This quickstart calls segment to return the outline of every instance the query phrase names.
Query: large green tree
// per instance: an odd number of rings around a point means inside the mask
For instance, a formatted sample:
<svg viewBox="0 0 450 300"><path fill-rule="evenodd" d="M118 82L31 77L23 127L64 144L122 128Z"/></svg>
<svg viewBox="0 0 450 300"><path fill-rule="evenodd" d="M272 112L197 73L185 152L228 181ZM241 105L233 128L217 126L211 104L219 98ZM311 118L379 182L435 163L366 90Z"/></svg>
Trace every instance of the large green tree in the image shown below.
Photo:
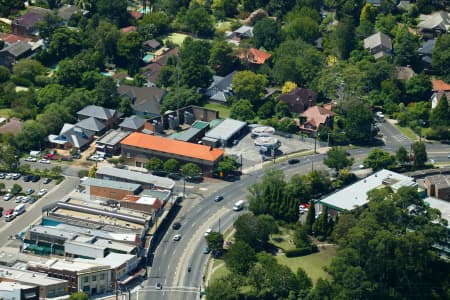
<svg viewBox="0 0 450 300"><path fill-rule="evenodd" d="M374 123L373 116L370 108L368 104L362 100L358 99L348 99L343 105L343 112L344 116L343 125L343 130L351 142L356 143L367 143L371 141L376 134L376 132L373 127Z"/></svg>
<svg viewBox="0 0 450 300"><path fill-rule="evenodd" d="M261 74L257 74L251 71L238 71L232 79L233 91L237 99L246 99L250 101L254 104L260 101L264 94L268 81L265 75Z"/></svg>
<svg viewBox="0 0 450 300"><path fill-rule="evenodd" d="M210 52L210 55L208 63L211 68L215 71L217 75L225 76L226 75L233 71L236 64L236 58L233 54L233 50L230 44L223 40L215 40L212 44Z"/></svg>
<svg viewBox="0 0 450 300"><path fill-rule="evenodd" d="M429 117L431 127L447 126L447 128L450 124L450 110L448 100L445 94L444 94L438 102L438 103L435 108L431 110L430 116Z"/></svg>
<svg viewBox="0 0 450 300"><path fill-rule="evenodd" d="M228 269L237 274L242 275L246 275L250 269L256 262L256 253L253 248L243 241L238 240L231 245L227 252L225 256L225 262Z"/></svg>
<svg viewBox="0 0 450 300"><path fill-rule="evenodd" d="M342 169L349 167L353 164L353 158L351 158L347 157L347 153L344 149L337 147L333 147L327 152L327 156L324 160L324 164L328 166L330 168L335 168L337 172Z"/></svg>
<svg viewBox="0 0 450 300"><path fill-rule="evenodd" d="M375 148L370 151L367 157L364 161L364 165L368 167L373 169L373 171L377 171L383 169L389 168L393 166L395 162L395 156L393 156L386 151L383 150L379 148Z"/></svg>
<svg viewBox="0 0 450 300"><path fill-rule="evenodd" d="M93 3L95 3L96 12L103 18L112 22L118 26L122 26L126 25L127 21L128 21L129 15L127 11L127 5L128 5L126 0L97 0Z"/></svg>
<svg viewBox="0 0 450 300"><path fill-rule="evenodd" d="M414 157L413 163L414 167L419 168L424 166L426 161L428 160L425 143L421 142L415 142L412 146L413 153Z"/></svg>
<svg viewBox="0 0 450 300"><path fill-rule="evenodd" d="M238 120L249 121L254 119L256 115L252 104L249 100L243 99L238 101L234 101L231 106L230 117Z"/></svg>
<svg viewBox="0 0 450 300"><path fill-rule="evenodd" d="M432 63L433 69L437 71L441 74L447 77L447 79L450 79L450 34L441 34L437 39L435 45L433 49L433 58Z"/></svg>
<svg viewBox="0 0 450 300"><path fill-rule="evenodd" d="M281 32L279 24L274 20L270 18L265 18L256 22L253 29L253 33L254 37L253 37L256 48L262 47L268 50L272 50L277 47L281 39Z"/></svg>

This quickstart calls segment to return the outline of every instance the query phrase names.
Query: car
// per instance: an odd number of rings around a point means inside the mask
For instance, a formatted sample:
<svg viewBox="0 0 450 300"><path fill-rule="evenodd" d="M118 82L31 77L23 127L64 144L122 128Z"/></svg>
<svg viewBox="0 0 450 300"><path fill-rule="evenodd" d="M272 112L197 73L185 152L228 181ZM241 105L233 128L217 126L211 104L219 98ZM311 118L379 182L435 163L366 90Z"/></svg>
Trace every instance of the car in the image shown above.
<svg viewBox="0 0 450 300"><path fill-rule="evenodd" d="M47 177L43 179L43 184L47 184L51 182L52 180L53 179Z"/></svg>
<svg viewBox="0 0 450 300"><path fill-rule="evenodd" d="M51 163L50 160L43 158L44 159L40 159L39 162L43 164L50 164Z"/></svg>
<svg viewBox="0 0 450 300"><path fill-rule="evenodd" d="M32 176L31 180L32 182L36 182L40 180L41 176L40 178L40 175L35 175L33 176Z"/></svg>
<svg viewBox="0 0 450 300"><path fill-rule="evenodd" d="M295 164L299 163L301 161L298 159L289 159L288 162L288 164L292 165Z"/></svg>
<svg viewBox="0 0 450 300"><path fill-rule="evenodd" d="M210 250L208 246L205 246L203 250L203 254L209 254L210 252Z"/></svg>
<svg viewBox="0 0 450 300"><path fill-rule="evenodd" d="M14 180L18 180L21 176L21 174L19 173L13 173L12 176L13 181Z"/></svg>
<svg viewBox="0 0 450 300"><path fill-rule="evenodd" d="M28 156L30 157L25 158L25 161L30 162L35 162L38 160L34 157Z"/></svg>
<svg viewBox="0 0 450 300"><path fill-rule="evenodd" d="M181 227L181 223L177 222L175 222L174 224L173 222L172 228L175 230L179 229Z"/></svg>
<svg viewBox="0 0 450 300"><path fill-rule="evenodd" d="M8 173L6 174L5 175L5 179L9 180L12 179L13 174L12 173Z"/></svg>
<svg viewBox="0 0 450 300"><path fill-rule="evenodd" d="M45 195L48 191L47 189L42 189L38 192L38 196L41 197Z"/></svg>
<svg viewBox="0 0 450 300"><path fill-rule="evenodd" d="M177 234L173 236L173 240L175 241L179 241L181 239L181 235L179 234Z"/></svg>
<svg viewBox="0 0 450 300"><path fill-rule="evenodd" d="M28 199L29 197L28 203L31 204L35 203L37 200L38 199L34 196L29 196Z"/></svg>
<svg viewBox="0 0 450 300"><path fill-rule="evenodd" d="M31 175L24 175L23 177L23 181L26 182L32 181L31 180L33 176Z"/></svg>
<svg viewBox="0 0 450 300"><path fill-rule="evenodd" d="M157 281L155 288L158 290L162 290L162 284L158 282Z"/></svg>
<svg viewBox="0 0 450 300"><path fill-rule="evenodd" d="M447 157L450 159L450 155L449 153Z"/></svg>
<svg viewBox="0 0 450 300"><path fill-rule="evenodd" d="M169 178L175 180L180 180L181 178L182 177L178 174L174 173L170 173L166 176Z"/></svg>
<svg viewBox="0 0 450 300"><path fill-rule="evenodd" d="M357 167L360 169L365 169L365 168L364 164L361 164Z"/></svg>
<svg viewBox="0 0 450 300"><path fill-rule="evenodd" d="M2 207L0 207L0 214L3 213L4 208Z"/></svg>
<svg viewBox="0 0 450 300"><path fill-rule="evenodd" d="M204 236L206 237L212 232L212 228L208 228L205 232Z"/></svg>
<svg viewBox="0 0 450 300"><path fill-rule="evenodd" d="M218 195L216 196L215 196L214 200L215 202L219 202L219 201L223 200L223 196L222 195Z"/></svg>
<svg viewBox="0 0 450 300"><path fill-rule="evenodd" d="M28 202L32 199L31 198L30 196L26 196L24 197L23 197L21 202L24 203L30 203Z"/></svg>
<svg viewBox="0 0 450 300"><path fill-rule="evenodd" d="M0 173L0 179L5 179L5 173Z"/></svg>
<svg viewBox="0 0 450 300"><path fill-rule="evenodd" d="M13 198L13 195L10 193L8 193L4 195L3 200L8 201Z"/></svg>
<svg viewBox="0 0 450 300"><path fill-rule="evenodd" d="M15 202L17 203L21 203L24 198L26 197L23 196L17 196Z"/></svg>
<svg viewBox="0 0 450 300"><path fill-rule="evenodd" d="M34 193L35 190L31 188L27 189L25 193L26 195L30 195Z"/></svg>

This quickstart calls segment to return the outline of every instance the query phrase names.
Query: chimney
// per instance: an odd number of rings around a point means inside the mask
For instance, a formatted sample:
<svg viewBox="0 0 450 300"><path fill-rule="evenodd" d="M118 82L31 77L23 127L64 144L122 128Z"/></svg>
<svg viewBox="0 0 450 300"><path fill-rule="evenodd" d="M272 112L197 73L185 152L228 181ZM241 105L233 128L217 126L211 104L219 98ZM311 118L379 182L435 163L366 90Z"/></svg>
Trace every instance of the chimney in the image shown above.
<svg viewBox="0 0 450 300"><path fill-rule="evenodd" d="M209 151L213 151L213 147L211 145Z"/></svg>

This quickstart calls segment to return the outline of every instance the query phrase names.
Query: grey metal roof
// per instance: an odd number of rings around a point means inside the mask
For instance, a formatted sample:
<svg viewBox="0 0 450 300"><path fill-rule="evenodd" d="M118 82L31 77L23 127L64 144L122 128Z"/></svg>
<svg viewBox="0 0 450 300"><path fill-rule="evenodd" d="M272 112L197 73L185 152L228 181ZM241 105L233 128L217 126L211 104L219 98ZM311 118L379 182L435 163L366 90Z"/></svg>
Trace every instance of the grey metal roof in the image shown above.
<svg viewBox="0 0 450 300"><path fill-rule="evenodd" d="M107 177L111 177L120 178L125 180L139 183L144 184L153 184L155 187L172 190L175 184L175 183L172 179L139 172L131 171L129 170L110 167L100 167L95 174Z"/></svg>
<svg viewBox="0 0 450 300"><path fill-rule="evenodd" d="M127 129L131 129L136 130L140 128L144 125L146 121L145 119L135 115L134 115L124 119L119 125L119 127Z"/></svg>
<svg viewBox="0 0 450 300"><path fill-rule="evenodd" d="M431 57L436 41L436 39L430 39L426 41L422 44L422 47L418 49L418 53L424 55L430 55Z"/></svg>
<svg viewBox="0 0 450 300"><path fill-rule="evenodd" d="M106 188L125 190L132 192L134 192L140 189L141 185L133 183L118 181L102 179L94 178L87 178L83 183L83 185L90 186L96 186Z"/></svg>
<svg viewBox="0 0 450 300"><path fill-rule="evenodd" d="M146 41L142 44L144 45L154 49L159 47L161 44L160 42L154 39L152 39L147 41Z"/></svg>
<svg viewBox="0 0 450 300"><path fill-rule="evenodd" d="M368 203L367 192L383 185L384 181L388 180L393 183L402 182L406 185L408 185L415 180L413 178L398 173L383 169L347 187L332 194L325 198L319 201L324 205L339 211L348 210L352 210L357 207L366 205Z"/></svg>
<svg viewBox="0 0 450 300"><path fill-rule="evenodd" d="M364 48L367 49L372 49L381 45L388 49L392 50L392 39L388 36L382 32L378 32L364 39Z"/></svg>
<svg viewBox="0 0 450 300"><path fill-rule="evenodd" d="M91 117L94 117L101 120L108 120L112 117L113 117L116 112L116 110L94 105L88 105L76 113L79 115Z"/></svg>
<svg viewBox="0 0 450 300"><path fill-rule="evenodd" d="M48 138L51 143L60 144L71 143L75 148L80 148L89 143L91 138L95 132L93 131L81 128L73 124L65 123L59 134L60 135L49 135Z"/></svg>
<svg viewBox="0 0 450 300"><path fill-rule="evenodd" d="M246 126L247 126L247 123L242 121L231 119L225 119L225 120L209 131L204 135L209 138L214 138L220 140L224 140L226 141L232 137L235 133L239 131Z"/></svg>
<svg viewBox="0 0 450 300"><path fill-rule="evenodd" d="M191 128L177 134L174 138L176 140L188 142L196 135L202 130L200 129L191 127Z"/></svg>
<svg viewBox="0 0 450 300"><path fill-rule="evenodd" d="M107 132L101 137L96 141L96 144L101 144L113 146L117 145L121 141L131 133L127 131L115 130L110 130Z"/></svg>
<svg viewBox="0 0 450 300"><path fill-rule="evenodd" d="M428 30L432 30L439 29L445 31L449 29L450 27L450 14L444 11L438 11L436 12L435 12L430 15L425 15L421 14L419 17L420 21L421 20L417 26L419 28L427 29Z"/></svg>
<svg viewBox="0 0 450 300"><path fill-rule="evenodd" d="M90 130L95 132L99 132L105 129L106 125L94 117L88 117L88 118L81 120L74 125L84 129Z"/></svg>
<svg viewBox="0 0 450 300"><path fill-rule="evenodd" d="M28 51L30 51L32 48L31 44L30 44L27 42L23 41L19 41L2 50L2 52L7 52L14 56L15 58L19 57Z"/></svg>

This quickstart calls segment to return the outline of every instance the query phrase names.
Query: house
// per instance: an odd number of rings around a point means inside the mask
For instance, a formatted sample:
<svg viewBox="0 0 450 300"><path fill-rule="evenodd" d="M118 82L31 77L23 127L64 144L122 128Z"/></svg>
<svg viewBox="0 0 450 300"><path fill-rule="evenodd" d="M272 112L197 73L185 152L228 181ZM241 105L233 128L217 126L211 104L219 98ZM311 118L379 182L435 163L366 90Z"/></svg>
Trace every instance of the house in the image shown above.
<svg viewBox="0 0 450 300"><path fill-rule="evenodd" d="M0 40L2 40L5 42L6 46L9 46L16 43L20 41L28 42L32 42L34 39L33 38L14 34L0 32Z"/></svg>
<svg viewBox="0 0 450 300"><path fill-rule="evenodd" d="M426 67L430 67L432 64L432 55L434 47L435 47L436 39L429 39L425 41L424 41L422 45L418 50L418 53L421 58L422 62L424 63Z"/></svg>
<svg viewBox="0 0 450 300"><path fill-rule="evenodd" d="M27 13L23 15L18 17L12 21L11 26L11 32L14 34L28 36L38 36L37 23L47 14L51 14L53 11L39 7L29 7Z"/></svg>
<svg viewBox="0 0 450 300"><path fill-rule="evenodd" d="M447 33L450 28L450 14L445 11L436 11L429 15L421 14L419 17L420 21L417 26L421 35L425 38L431 38L436 37L442 33Z"/></svg>
<svg viewBox="0 0 450 300"><path fill-rule="evenodd" d="M289 93L280 95L277 100L287 103L290 112L295 113L302 113L308 108L312 106L316 105L317 97L318 96L317 92L304 88L299 88L297 87Z"/></svg>
<svg viewBox="0 0 450 300"><path fill-rule="evenodd" d="M94 105L89 105L77 112L77 114L78 120L81 121L85 119L93 117L103 123L107 129L111 128L113 125L117 123L119 117L119 113L116 110Z"/></svg>
<svg viewBox="0 0 450 300"><path fill-rule="evenodd" d="M138 20L142 18L143 17L143 13L142 13L138 11L129 11L129 13L133 19Z"/></svg>
<svg viewBox="0 0 450 300"><path fill-rule="evenodd" d="M12 69L13 65L20 59L28 57L33 53L32 49L32 45L30 43L23 41L19 41L1 50L0 51L0 65L2 65L10 69Z"/></svg>
<svg viewBox="0 0 450 300"><path fill-rule="evenodd" d="M120 29L120 32L125 33L135 32L137 31L137 27L135 26L126 26L128 27L124 27Z"/></svg>
<svg viewBox="0 0 450 300"><path fill-rule="evenodd" d="M77 127L94 132L96 135L100 135L104 133L106 129L106 124L94 117L90 117L81 120L75 124Z"/></svg>
<svg viewBox="0 0 450 300"><path fill-rule="evenodd" d="M120 142L131 133L127 131L117 130L115 130L111 129L102 136L96 141L96 143L95 147L98 152L102 152L105 153L105 156L110 157L117 155L120 153Z"/></svg>
<svg viewBox="0 0 450 300"><path fill-rule="evenodd" d="M406 1L402 0L401 2L400 0L397 6L398 9L405 11L409 11L413 5L411 2L412 1Z"/></svg>
<svg viewBox="0 0 450 300"><path fill-rule="evenodd" d="M315 132L319 129L320 126L332 127L333 123L333 120L335 113L323 107L315 105L315 106L310 107L300 115L306 119L306 122L300 125L300 130L308 133Z"/></svg>
<svg viewBox="0 0 450 300"><path fill-rule="evenodd" d="M151 51L153 51L157 49L161 46L161 43L158 41L154 39L149 40L144 42L143 43L144 50Z"/></svg>
<svg viewBox="0 0 450 300"><path fill-rule="evenodd" d="M92 141L96 132L88 130L78 127L73 124L65 123L59 134L57 135L50 134L48 137L48 141L52 144L52 147L59 149L69 149L74 148L80 150L86 148Z"/></svg>
<svg viewBox="0 0 450 300"><path fill-rule="evenodd" d="M223 103L227 103L229 97L233 95L232 90L232 80L237 71L233 71L233 72L225 76L220 76L214 75L212 84L205 90L205 95L208 96L210 101L214 101Z"/></svg>
<svg viewBox="0 0 450 300"><path fill-rule="evenodd" d="M127 97L131 102L133 113L139 116L144 117L152 117L160 115L161 103L162 99L165 94L165 90L160 88L154 87L138 87L127 85L120 85L117 89L119 95L123 97Z"/></svg>
<svg viewBox="0 0 450 300"><path fill-rule="evenodd" d="M108 199L119 200L123 199L126 195L135 195L139 194L142 190L142 186L139 184L109 180L94 178L88 178L82 183L89 188L89 194L91 198L96 198L98 197Z"/></svg>
<svg viewBox="0 0 450 300"><path fill-rule="evenodd" d="M408 66L404 67L405 66L397 66L396 68L397 74L396 78L399 80L408 80L415 76L416 74L412 68Z"/></svg>
<svg viewBox="0 0 450 300"><path fill-rule="evenodd" d="M248 48L250 49L241 49L238 55L238 56L241 60L246 61L251 64L260 65L264 64L271 56L271 54L264 51L253 48Z"/></svg>
<svg viewBox="0 0 450 300"><path fill-rule="evenodd" d="M450 100L450 85L443 81L438 79L433 79L435 80L432 80L433 93L431 97L431 104L432 108L435 108L442 97L444 95L446 95L447 99Z"/></svg>
<svg viewBox="0 0 450 300"><path fill-rule="evenodd" d="M364 49L368 49L373 56L377 59L387 55L390 56L392 53L392 39L387 35L381 32L378 32L364 39Z"/></svg>
<svg viewBox="0 0 450 300"><path fill-rule="evenodd" d="M146 77L150 85L153 86L158 82L159 76L160 71L161 67L166 65L169 58L173 57L178 55L179 51L178 47L170 49L166 48L162 48L155 52L154 57L151 63L143 68L142 67L142 72Z"/></svg>
<svg viewBox="0 0 450 300"><path fill-rule="evenodd" d="M15 118L10 118L4 125L0 126L0 134L4 134L9 133L15 135L16 135L22 131L24 124L24 122L19 119Z"/></svg>
<svg viewBox="0 0 450 300"><path fill-rule="evenodd" d="M426 189L427 194L430 198L432 196L443 200L450 201L450 177L445 175L439 174L438 175L434 175L425 177L424 182Z"/></svg>
<svg viewBox="0 0 450 300"><path fill-rule="evenodd" d="M144 125L146 121L146 119L140 117L135 115L132 115L132 116L124 118L124 120L118 125L121 130L126 131L134 132L137 131L141 131L144 127Z"/></svg>
<svg viewBox="0 0 450 300"><path fill-rule="evenodd" d="M181 164L190 163L196 163L200 168L205 176L210 175L212 171L216 169L219 162L222 158L224 154L224 150L202 145L185 142L157 136L149 135L142 133L135 132L130 135L121 142L122 151L122 155L126 158L127 162L139 167L143 167L143 165L153 157L157 157L163 160L173 158L178 160Z"/></svg>
<svg viewBox="0 0 450 300"><path fill-rule="evenodd" d="M254 37L253 36L253 27L251 26L244 25L231 32L226 32L226 37L228 42L234 44L238 46L240 42L241 39L250 38Z"/></svg>

